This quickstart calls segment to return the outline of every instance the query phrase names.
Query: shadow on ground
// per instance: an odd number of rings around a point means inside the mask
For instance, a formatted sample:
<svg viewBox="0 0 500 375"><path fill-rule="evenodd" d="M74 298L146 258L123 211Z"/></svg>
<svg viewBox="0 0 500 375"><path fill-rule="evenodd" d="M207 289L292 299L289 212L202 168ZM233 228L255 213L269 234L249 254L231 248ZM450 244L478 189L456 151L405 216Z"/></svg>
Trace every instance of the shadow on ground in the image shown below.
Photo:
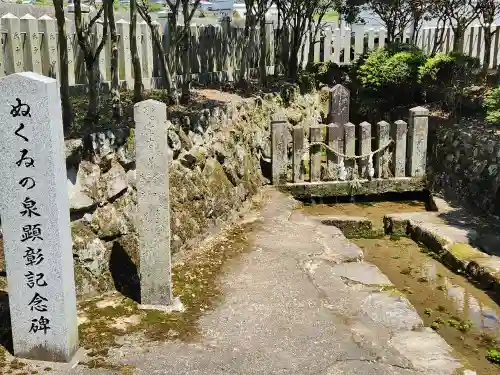
<svg viewBox="0 0 500 375"><path fill-rule="evenodd" d="M140 303L140 281L137 266L122 246L117 242L115 242L112 249L109 264L109 268L116 290L124 295L138 303Z"/></svg>

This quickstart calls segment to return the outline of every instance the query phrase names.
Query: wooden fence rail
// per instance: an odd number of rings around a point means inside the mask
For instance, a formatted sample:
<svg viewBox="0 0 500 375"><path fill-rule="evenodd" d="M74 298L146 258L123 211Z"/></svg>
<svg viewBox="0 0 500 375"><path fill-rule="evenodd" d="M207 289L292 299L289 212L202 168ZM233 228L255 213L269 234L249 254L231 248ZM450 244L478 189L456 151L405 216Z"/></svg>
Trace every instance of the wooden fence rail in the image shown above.
<svg viewBox="0 0 500 375"><path fill-rule="evenodd" d="M57 25L55 19L45 15L37 19L29 14L19 18L11 14L7 14L0 18L0 39L2 50L0 57L0 77L17 72L30 71L57 78L59 74ZM251 54L245 54L242 46L246 40L243 28L217 25L198 26L193 24L191 28L190 69L194 79L201 77L214 78L218 80L232 80L240 69L242 60L246 58L247 66L251 69L257 69L260 51L259 32L254 33L250 40ZM385 46L387 33L383 28L367 29L358 27L352 30L348 28L324 29L315 41L308 33L304 38L299 55L301 66L305 67L309 61L313 62L330 61L340 64L349 64L360 55L367 51ZM159 70L159 55L153 44L150 29L144 21L137 24L137 41L141 63L141 74L145 88L153 87L158 84ZM118 36L119 58L119 77L121 82L130 86L133 79L129 41L130 22L121 19L116 22ZM73 22L67 19L69 81L72 86L86 84L82 55L76 39ZM465 34L464 53L484 60L484 44L481 26L473 26L468 28ZM98 60L102 83L110 81L110 43L107 43ZM416 45L429 53L433 48L435 34L440 30L435 28L425 28L421 31ZM500 26L494 24L491 29L495 32L492 42L492 50L489 66L494 69L500 65ZM274 47L276 42L273 24L267 24L268 51L267 58L268 72L272 73L274 68ZM450 52L453 44L453 34L449 28L444 32L444 41L438 51ZM168 54L171 43L159 22L155 24ZM179 76L183 76L183 65L180 57L174 63L173 74ZM97 23L93 35L95 44L102 33L102 24ZM404 40L409 42L410 34L406 32Z"/></svg>

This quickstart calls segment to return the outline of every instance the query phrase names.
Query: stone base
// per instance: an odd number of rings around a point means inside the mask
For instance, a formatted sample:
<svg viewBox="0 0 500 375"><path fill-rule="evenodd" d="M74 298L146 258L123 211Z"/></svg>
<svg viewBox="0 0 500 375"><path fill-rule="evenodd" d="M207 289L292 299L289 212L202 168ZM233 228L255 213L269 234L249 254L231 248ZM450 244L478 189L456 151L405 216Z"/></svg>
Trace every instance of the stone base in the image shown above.
<svg viewBox="0 0 500 375"><path fill-rule="evenodd" d="M288 183L277 187L282 191L292 194L295 198L304 199L308 199L314 197L324 197L373 195L378 195L387 193L414 192L422 191L426 190L426 181L425 177L396 177L398 178L378 179L371 180L363 179L358 180L359 186L353 190L351 181L314 182Z"/></svg>
<svg viewBox="0 0 500 375"><path fill-rule="evenodd" d="M175 297L173 300L171 305L145 305L141 304L137 306L141 310L155 310L167 313L174 312L182 312L186 309L185 308L181 301L179 297Z"/></svg>

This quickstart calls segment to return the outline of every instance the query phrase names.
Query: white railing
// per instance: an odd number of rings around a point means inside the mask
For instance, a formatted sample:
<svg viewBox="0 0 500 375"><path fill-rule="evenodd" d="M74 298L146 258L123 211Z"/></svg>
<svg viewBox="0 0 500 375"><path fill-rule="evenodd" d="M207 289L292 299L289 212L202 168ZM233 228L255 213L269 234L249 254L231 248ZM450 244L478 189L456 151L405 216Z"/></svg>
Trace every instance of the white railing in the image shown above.
<svg viewBox="0 0 500 375"><path fill-rule="evenodd" d="M0 57L0 76L23 71L31 71L56 78L59 76L57 27L55 19L45 15L37 19L29 14L19 18L10 13L0 18L0 28L2 53ZM243 28L233 27L226 30L218 25L191 25L190 65L192 74L201 76L205 73L226 72L225 78L232 77L234 73L240 69L242 59L247 59L247 67L258 68L259 45L258 32L254 33L251 56L245 55L243 50L244 32ZM352 30L348 28L324 29L316 42L311 40L311 35L306 36L299 56L304 68L308 61L330 61L340 64L349 64L358 56L367 51L382 47L386 44L386 31L382 28L372 28L354 27ZM159 62L158 52L154 48L150 30L144 21L137 24L137 41L141 63L142 78L145 88L153 86L160 75L158 70ZM70 85L75 86L86 83L83 65L83 57L78 45L74 31L73 21L67 20L69 79ZM118 37L119 59L119 79L128 85L133 81L129 43L129 35L130 23L122 19L116 22ZM472 26L465 32L464 53L484 60L484 49L483 31L480 26ZM434 46L435 36L441 29L434 27L424 27L419 33L416 45L427 52L431 52ZM492 70L500 65L500 26L494 24L491 28L495 33L493 37L489 66ZM99 65L102 81L110 81L110 43L107 43L99 60ZM271 68L274 64L274 49L275 41L272 24L269 24L267 33L269 50L267 64ZM453 42L453 31L446 27L442 45L436 51L448 52L452 50ZM181 61L177 61L174 73L179 76L183 74ZM102 25L97 24L94 35L98 37L102 32ZM159 34L164 39L163 28L157 23ZM407 43L410 39L409 30L404 38Z"/></svg>

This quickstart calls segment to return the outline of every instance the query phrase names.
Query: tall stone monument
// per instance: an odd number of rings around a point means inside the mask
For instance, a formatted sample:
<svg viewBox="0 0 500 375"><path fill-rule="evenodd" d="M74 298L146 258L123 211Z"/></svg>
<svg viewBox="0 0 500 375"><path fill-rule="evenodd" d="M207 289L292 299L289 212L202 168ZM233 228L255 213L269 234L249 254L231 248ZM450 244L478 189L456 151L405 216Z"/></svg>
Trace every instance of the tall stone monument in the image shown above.
<svg viewBox="0 0 500 375"><path fill-rule="evenodd" d="M56 80L31 72L11 74L0 80L0 125L1 129L0 146L0 213L2 220L14 354L19 357L46 361L69 362L78 349L78 332L74 275L64 148L62 117L59 92Z"/></svg>

